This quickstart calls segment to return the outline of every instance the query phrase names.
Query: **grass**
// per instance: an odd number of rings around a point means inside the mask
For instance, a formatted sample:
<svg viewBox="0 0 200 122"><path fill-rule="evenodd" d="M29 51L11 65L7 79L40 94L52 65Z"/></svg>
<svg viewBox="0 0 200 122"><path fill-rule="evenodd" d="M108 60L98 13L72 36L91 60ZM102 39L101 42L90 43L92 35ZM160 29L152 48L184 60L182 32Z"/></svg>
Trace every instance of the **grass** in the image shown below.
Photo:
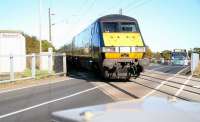
<svg viewBox="0 0 200 122"><path fill-rule="evenodd" d="M56 73L52 72L51 72L49 75L48 70L40 70L36 69L36 78L37 80L40 79L47 77ZM23 73L22 77L31 77L32 76L31 69L26 69Z"/></svg>

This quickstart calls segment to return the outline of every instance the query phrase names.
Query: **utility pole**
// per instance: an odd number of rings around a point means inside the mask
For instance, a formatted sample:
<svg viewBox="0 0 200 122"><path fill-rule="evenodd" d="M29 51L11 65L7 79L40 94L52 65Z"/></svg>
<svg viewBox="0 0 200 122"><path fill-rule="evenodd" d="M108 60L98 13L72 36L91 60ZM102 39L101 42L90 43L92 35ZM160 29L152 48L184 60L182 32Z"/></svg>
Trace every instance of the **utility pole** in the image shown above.
<svg viewBox="0 0 200 122"><path fill-rule="evenodd" d="M49 20L49 42L52 43L51 34L51 12L50 7L48 12Z"/></svg>
<svg viewBox="0 0 200 122"><path fill-rule="evenodd" d="M41 14L42 4L41 0L39 0L39 39L40 45L39 50L40 54L42 51L42 38L41 40L42 33L41 35L42 31L41 29L42 27L42 19Z"/></svg>

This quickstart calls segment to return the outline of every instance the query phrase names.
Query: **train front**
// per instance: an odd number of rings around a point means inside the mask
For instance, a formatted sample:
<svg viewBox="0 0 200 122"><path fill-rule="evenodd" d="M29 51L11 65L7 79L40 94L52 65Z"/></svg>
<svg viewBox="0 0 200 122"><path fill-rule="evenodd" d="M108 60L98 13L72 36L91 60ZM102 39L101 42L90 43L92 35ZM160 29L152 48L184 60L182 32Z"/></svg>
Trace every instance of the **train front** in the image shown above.
<svg viewBox="0 0 200 122"><path fill-rule="evenodd" d="M100 24L101 22L102 41L103 39L101 46L102 44L101 50L103 57L103 69L104 77L107 78L112 78L125 79L123 78L129 79L131 76L138 77L143 68L139 65L138 60L142 58L144 54L145 50L145 45L141 35L137 21L133 18L127 16L119 15L110 15L102 18L101 19Z"/></svg>

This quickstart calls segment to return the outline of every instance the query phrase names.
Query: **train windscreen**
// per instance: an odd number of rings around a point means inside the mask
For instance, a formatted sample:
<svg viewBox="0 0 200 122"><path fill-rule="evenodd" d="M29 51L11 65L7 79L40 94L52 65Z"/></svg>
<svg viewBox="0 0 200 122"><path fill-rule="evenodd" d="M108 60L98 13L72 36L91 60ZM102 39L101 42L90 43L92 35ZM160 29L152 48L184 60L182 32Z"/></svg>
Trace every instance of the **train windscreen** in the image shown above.
<svg viewBox="0 0 200 122"><path fill-rule="evenodd" d="M121 32L137 32L137 28L135 23L121 23L120 26L121 30L120 28Z"/></svg>
<svg viewBox="0 0 200 122"><path fill-rule="evenodd" d="M103 32L119 32L119 30L118 23L114 22L104 22L103 25Z"/></svg>
<svg viewBox="0 0 200 122"><path fill-rule="evenodd" d="M122 23L116 22L104 22L103 25L103 32L112 32L110 33L115 32L138 32L138 29L136 23L132 22L120 22Z"/></svg>

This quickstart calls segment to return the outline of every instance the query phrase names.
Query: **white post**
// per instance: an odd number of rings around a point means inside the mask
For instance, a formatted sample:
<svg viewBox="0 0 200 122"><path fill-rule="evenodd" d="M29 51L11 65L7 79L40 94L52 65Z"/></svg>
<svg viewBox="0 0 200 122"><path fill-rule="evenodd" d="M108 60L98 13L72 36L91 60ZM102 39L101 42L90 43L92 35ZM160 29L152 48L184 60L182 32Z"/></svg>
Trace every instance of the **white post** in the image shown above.
<svg viewBox="0 0 200 122"><path fill-rule="evenodd" d="M32 60L32 64L31 68L32 78L33 78L35 79L36 75L36 58L35 54L32 54L32 58L31 56Z"/></svg>
<svg viewBox="0 0 200 122"><path fill-rule="evenodd" d="M48 56L48 73L51 74L52 70L52 53L49 53Z"/></svg>
<svg viewBox="0 0 200 122"><path fill-rule="evenodd" d="M195 53L192 53L191 58L191 71L192 75L198 65L199 61L199 54Z"/></svg>
<svg viewBox="0 0 200 122"><path fill-rule="evenodd" d="M53 69L53 49L52 48L48 48L48 53L49 51L48 56L48 72L49 74L52 73Z"/></svg>
<svg viewBox="0 0 200 122"><path fill-rule="evenodd" d="M63 68L64 76L66 76L67 72L67 67L66 56L64 52L63 54Z"/></svg>
<svg viewBox="0 0 200 122"><path fill-rule="evenodd" d="M10 56L10 80L13 81L14 81L14 61L12 53Z"/></svg>

